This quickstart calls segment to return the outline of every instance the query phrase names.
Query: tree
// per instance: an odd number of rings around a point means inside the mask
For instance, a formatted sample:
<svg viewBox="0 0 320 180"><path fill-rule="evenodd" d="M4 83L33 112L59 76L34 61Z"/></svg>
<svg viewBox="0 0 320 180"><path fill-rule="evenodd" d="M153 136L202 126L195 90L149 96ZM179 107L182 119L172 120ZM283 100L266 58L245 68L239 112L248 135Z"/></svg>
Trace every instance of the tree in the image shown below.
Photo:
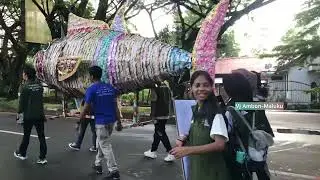
<svg viewBox="0 0 320 180"><path fill-rule="evenodd" d="M219 0L183 0L171 0L173 6L167 4L167 14L173 12L175 25L174 26L174 30L170 31L168 27L164 28L159 34L159 39L170 44L176 45L181 48L191 52L195 42L202 21L213 8L218 4ZM234 56L238 56L240 50L239 45L235 42L234 35L234 31L227 31L235 22L245 15L252 11L275 1L276 0L232 0L229 9L229 11L226 16L226 22L222 27L218 39L218 52L220 57ZM175 89L174 90L175 95L182 99L185 86L177 83L180 77L174 77L173 79L169 80L171 89ZM187 71L185 71L185 77L187 77Z"/></svg>
<svg viewBox="0 0 320 180"><path fill-rule="evenodd" d="M145 0L134 0L130 1L122 0L99 0L99 4L96 13L92 12L92 6L88 0L54 0L52 11L49 11L47 5L50 0L44 0L39 4L36 0L32 0L45 17L53 39L59 38L66 32L68 17L70 12L82 17L92 18L110 23L119 9L127 3L127 7L125 11L125 18L127 20L133 17L143 10L146 10L150 17L151 22L153 23L152 12L161 8L169 13L176 12L177 20L180 25L177 29L177 33L173 36L177 42L181 42L182 48L186 49L187 43L194 42L199 28L197 25L219 1L197 0L173 0L169 1L161 0L155 0L152 2ZM40 44L24 43L24 9L23 7L24 1L13 0L9 1L5 0L0 0L0 32L0 38L2 41L0 63L2 63L1 70L2 79L5 79L10 93L10 97L16 96L21 74L21 70L28 55L32 55L40 46ZM233 0L227 17L227 21L222 28L221 35L237 20L244 15L255 9L275 1L276 0ZM187 9L187 13L191 13L198 18L193 22L185 22L181 9Z"/></svg>
<svg viewBox="0 0 320 180"><path fill-rule="evenodd" d="M90 0L73 0L67 1L59 0L55 0L52 11L48 13L45 6L42 6L34 0L32 0L45 17L48 25L50 29L51 33L53 39L61 37L61 29L63 29L63 32L66 32L67 26L68 16L70 12L78 16L86 18L92 18L96 20L101 20L107 22L105 23L110 23L113 19L119 9L125 5L127 1L125 0L120 0L116 1L110 0L100 0L96 13L94 13L94 9L89 1ZM137 15L140 11L139 4L140 0L131 0L133 1L128 1L128 5L125 11L125 17L127 20ZM49 0L44 0L47 4Z"/></svg>
<svg viewBox="0 0 320 180"><path fill-rule="evenodd" d="M152 28L154 35L155 38L158 39L158 35L155 29L153 15L154 12L160 9L167 9L168 7L168 6L172 5L172 2L167 0L155 0L151 3L147 4L140 4L140 9L145 10L147 13L149 17Z"/></svg>
<svg viewBox="0 0 320 180"><path fill-rule="evenodd" d="M158 35L153 26L152 12L158 9L158 7L162 8L166 14L173 14L175 23L174 27L175 31L168 33L173 36L171 37L176 39L174 44L186 50L191 51L198 33L202 21L213 8L218 4L219 0L173 0L169 1L159 0L154 0L154 2L157 6L157 9L149 5L149 7L143 7L149 15L152 24L154 35L157 39ZM243 16L256 9L269 4L276 0L231 0L229 11L227 14L226 21L221 29L218 40L221 40L222 35L238 20ZM223 39L228 39L233 36L231 31L230 36ZM167 28L160 32L163 33L169 29ZM175 35L171 34L175 32Z"/></svg>
<svg viewBox="0 0 320 180"><path fill-rule="evenodd" d="M0 78L2 87L1 88L8 97L13 98L17 97L17 93L21 78L22 69L28 56L33 56L40 48L40 47L45 45L24 42L24 34L25 30L24 25L24 6L25 0L0 0L0 59ZM96 13L94 13L94 9L89 0L68 0L70 1L58 0L54 1L52 10L50 12L48 4L53 0L44 0L39 3L35 0L32 1L44 15L53 39L60 38L62 34L65 34L67 26L68 14L71 12L79 16L87 18L92 18L109 22L111 21L118 10L125 4L125 0L114 1L100 0L98 9ZM140 0L134 0L129 2L125 13L127 20L137 15L140 10L136 5Z"/></svg>
<svg viewBox="0 0 320 180"><path fill-rule="evenodd" d="M310 58L314 58L320 56L320 33L319 29L320 25L320 0L306 0L304 4L303 10L295 16L295 24L294 28L290 29L282 39L282 44L274 48L272 54L267 54L261 55L264 57L277 57L279 62L278 69L294 65L300 65L306 62Z"/></svg>
<svg viewBox="0 0 320 180"><path fill-rule="evenodd" d="M199 26L203 20L210 11L212 9L218 4L219 0L183 0L173 0L175 9L175 18L176 24L175 28L177 33L177 40L183 49L190 51L191 47L192 48L200 28ZM222 27L217 40L221 40L222 35L238 20L245 15L258 8L262 7L271 3L276 0L232 0L229 9L229 11L226 16L226 21Z"/></svg>
<svg viewBox="0 0 320 180"><path fill-rule="evenodd" d="M176 33L174 31L170 31L169 27L167 26L161 30L158 34L157 36L159 40L163 42L174 46L175 45L177 45L176 40Z"/></svg>
<svg viewBox="0 0 320 180"><path fill-rule="evenodd" d="M17 92L19 85L22 72L21 71L28 53L28 49L35 48L37 45L31 43L26 45L23 41L24 36L24 32L22 26L24 20L21 15L24 13L23 8L20 8L24 1L20 1L16 0L9 1L1 0L0 11L0 41L2 41L0 48L0 65L2 84L1 88L8 97L13 98L17 96Z"/></svg>
<svg viewBox="0 0 320 180"><path fill-rule="evenodd" d="M234 30L230 30L232 31L228 31L224 34L222 36L220 43L220 47L218 51L219 52L218 56L221 57L238 57L240 50L239 44L235 41L235 39Z"/></svg>

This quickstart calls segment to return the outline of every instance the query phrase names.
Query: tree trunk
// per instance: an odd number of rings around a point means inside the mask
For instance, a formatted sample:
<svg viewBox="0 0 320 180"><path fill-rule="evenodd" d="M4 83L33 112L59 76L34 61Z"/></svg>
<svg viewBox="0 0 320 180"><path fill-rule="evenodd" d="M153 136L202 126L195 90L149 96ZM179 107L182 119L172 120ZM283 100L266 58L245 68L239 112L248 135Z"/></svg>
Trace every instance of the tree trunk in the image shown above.
<svg viewBox="0 0 320 180"><path fill-rule="evenodd" d="M57 103L58 99L58 91L56 87L54 91L55 95L55 100Z"/></svg>
<svg viewBox="0 0 320 180"><path fill-rule="evenodd" d="M97 20L102 20L102 21L106 20L106 14L108 3L108 1L106 0L100 0L99 3L98 9L94 19Z"/></svg>
<svg viewBox="0 0 320 180"><path fill-rule="evenodd" d="M81 0L81 1L77 10L76 15L81 16L83 15L85 11L88 4L89 0Z"/></svg>
<svg viewBox="0 0 320 180"><path fill-rule="evenodd" d="M24 66L27 55L27 53L25 52L20 52L18 56L17 56L12 64L12 67L10 67L11 70L14 69L13 71L9 71L8 76L8 80L9 80L8 84L9 86L7 98L10 99L14 99L18 97L18 90L20 85L22 72L23 66Z"/></svg>
<svg viewBox="0 0 320 180"><path fill-rule="evenodd" d="M18 91L20 83L20 77L22 73L22 68L24 63L27 56L26 51L23 46L20 45L20 43L21 42L24 42L25 36L25 7L24 0L22 0L20 5L21 7L21 14L20 18L21 26L21 31L18 33L20 41L18 40L16 42L16 46L13 46L13 50L16 55L13 59L13 60L10 64L11 59L8 59L7 73L7 77L8 81L7 83L9 88L8 89L7 99L14 99L18 97ZM13 32L9 32L7 33L11 33Z"/></svg>

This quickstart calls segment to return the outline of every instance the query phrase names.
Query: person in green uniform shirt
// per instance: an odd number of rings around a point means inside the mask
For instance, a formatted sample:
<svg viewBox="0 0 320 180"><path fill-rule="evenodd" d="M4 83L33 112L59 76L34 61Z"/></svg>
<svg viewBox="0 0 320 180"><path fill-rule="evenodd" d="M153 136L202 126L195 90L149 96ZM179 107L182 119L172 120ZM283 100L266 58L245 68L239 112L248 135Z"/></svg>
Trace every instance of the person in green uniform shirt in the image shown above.
<svg viewBox="0 0 320 180"><path fill-rule="evenodd" d="M195 71L191 77L190 82L192 94L198 104L192 107L193 115L189 134L179 137L176 143L176 147L169 152L178 159L187 156L190 158L190 167L187 179L190 180L229 180L229 176L223 154L226 143L229 139L226 125L222 115L219 109L217 100L212 90L213 88L213 81L210 76L206 71Z"/></svg>
<svg viewBox="0 0 320 180"><path fill-rule="evenodd" d="M14 152L14 156L21 160L27 160L27 149L29 144L30 136L33 126L35 126L40 144L40 155L37 164L46 164L47 162L46 158L47 152L47 147L44 130L44 122L46 121L44 112L43 99L43 89L42 85L36 78L36 71L32 66L26 65L23 71L23 78L25 82L21 90L21 94L19 100L19 107L18 112L19 114L23 113L23 128L24 132L22 141L19 148Z"/></svg>

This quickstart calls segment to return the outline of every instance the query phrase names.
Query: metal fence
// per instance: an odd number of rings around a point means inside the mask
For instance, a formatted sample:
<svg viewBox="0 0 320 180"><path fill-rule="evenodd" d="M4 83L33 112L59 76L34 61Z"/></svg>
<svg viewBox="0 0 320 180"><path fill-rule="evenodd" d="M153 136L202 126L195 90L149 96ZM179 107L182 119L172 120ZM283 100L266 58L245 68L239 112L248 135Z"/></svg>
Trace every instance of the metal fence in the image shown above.
<svg viewBox="0 0 320 180"><path fill-rule="evenodd" d="M311 98L311 94L306 93L306 91L311 89L311 85L302 82L292 81L273 81L268 83L269 90L269 94L268 101L279 102L286 102L289 104L302 104L307 105L311 104L313 99Z"/></svg>

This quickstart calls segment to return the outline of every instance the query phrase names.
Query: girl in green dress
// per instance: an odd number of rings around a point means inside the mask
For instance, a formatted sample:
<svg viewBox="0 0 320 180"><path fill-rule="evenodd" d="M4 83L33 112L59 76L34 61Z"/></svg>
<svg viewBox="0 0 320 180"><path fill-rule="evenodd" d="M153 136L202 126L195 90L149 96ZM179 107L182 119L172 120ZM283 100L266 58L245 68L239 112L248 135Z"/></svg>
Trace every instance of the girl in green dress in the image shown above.
<svg viewBox="0 0 320 180"><path fill-rule="evenodd" d="M190 158L190 167L187 179L190 180L229 180L229 176L223 154L225 144L228 140L228 135L225 122L221 113L219 113L217 100L213 93L213 81L210 76L206 71L195 71L190 80L192 94L198 103L192 107L193 117L189 134L179 137L176 143L177 146L169 152L178 159L187 156Z"/></svg>

